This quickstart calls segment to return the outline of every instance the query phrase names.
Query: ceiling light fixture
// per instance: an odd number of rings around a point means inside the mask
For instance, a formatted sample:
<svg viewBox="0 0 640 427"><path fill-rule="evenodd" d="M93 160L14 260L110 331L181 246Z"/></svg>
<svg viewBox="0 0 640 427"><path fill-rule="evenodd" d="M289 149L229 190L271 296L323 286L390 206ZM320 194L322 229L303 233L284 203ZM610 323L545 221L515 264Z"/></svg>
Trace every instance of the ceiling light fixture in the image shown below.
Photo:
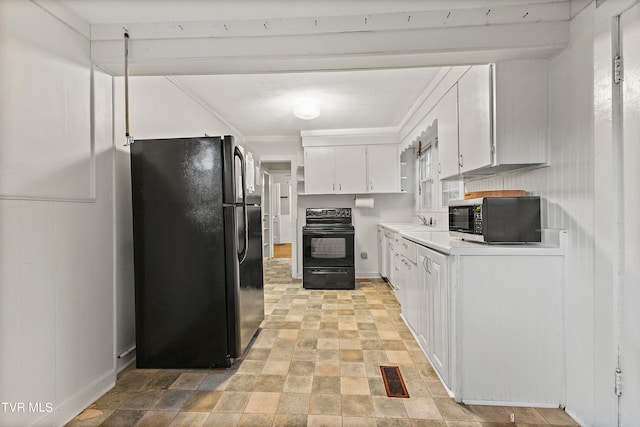
<svg viewBox="0 0 640 427"><path fill-rule="evenodd" d="M306 98L299 98L296 103L293 110L293 114L297 117L304 120L311 120L317 118L320 114L320 109L318 103L316 99L312 98L304 97Z"/></svg>

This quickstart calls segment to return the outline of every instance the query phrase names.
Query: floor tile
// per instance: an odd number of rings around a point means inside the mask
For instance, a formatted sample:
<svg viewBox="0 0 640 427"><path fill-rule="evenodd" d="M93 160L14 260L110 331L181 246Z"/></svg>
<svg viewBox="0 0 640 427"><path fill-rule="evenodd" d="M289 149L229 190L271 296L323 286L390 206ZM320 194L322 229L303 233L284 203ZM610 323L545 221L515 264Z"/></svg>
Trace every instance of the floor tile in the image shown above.
<svg viewBox="0 0 640 427"><path fill-rule="evenodd" d="M309 410L309 414L318 415L341 415L341 397L339 393L329 394L323 394L313 393L310 395Z"/></svg>
<svg viewBox="0 0 640 427"><path fill-rule="evenodd" d="M292 414L305 415L309 413L310 393L295 393L283 392L280 396L278 407L276 412L284 414Z"/></svg>
<svg viewBox="0 0 640 427"><path fill-rule="evenodd" d="M255 392L252 393L244 410L245 413L251 413L272 414L276 412L280 398L281 393L267 392Z"/></svg>
<svg viewBox="0 0 640 427"><path fill-rule="evenodd" d="M177 414L173 421L170 425L170 427L200 427L204 425L208 418L209 413L205 412L182 412Z"/></svg>

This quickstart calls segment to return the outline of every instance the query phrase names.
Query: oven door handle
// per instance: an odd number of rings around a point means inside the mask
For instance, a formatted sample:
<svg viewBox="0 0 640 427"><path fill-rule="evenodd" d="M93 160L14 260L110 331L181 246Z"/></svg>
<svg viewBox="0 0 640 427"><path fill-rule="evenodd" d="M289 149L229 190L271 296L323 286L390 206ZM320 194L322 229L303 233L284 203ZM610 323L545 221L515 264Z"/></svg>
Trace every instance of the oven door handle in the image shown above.
<svg viewBox="0 0 640 427"><path fill-rule="evenodd" d="M314 274L328 275L337 274L343 274L348 272L348 270L333 270L329 271L325 270L311 269L311 273Z"/></svg>
<svg viewBox="0 0 640 427"><path fill-rule="evenodd" d="M312 231L304 230L303 232L303 236L306 235L321 236L334 237L342 235L353 235L355 234L353 230L347 231L349 230L345 230L317 231Z"/></svg>

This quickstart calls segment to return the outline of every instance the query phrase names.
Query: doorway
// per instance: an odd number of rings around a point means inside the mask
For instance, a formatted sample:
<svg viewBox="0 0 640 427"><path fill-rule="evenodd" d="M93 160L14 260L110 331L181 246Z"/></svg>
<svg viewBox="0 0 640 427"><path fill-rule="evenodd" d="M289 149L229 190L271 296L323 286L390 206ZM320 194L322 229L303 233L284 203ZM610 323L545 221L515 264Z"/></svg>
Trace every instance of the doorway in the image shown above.
<svg viewBox="0 0 640 427"><path fill-rule="evenodd" d="M270 230L269 252L272 258L292 258L293 236L293 223L294 215L292 215L293 209L293 192L291 170L291 163L286 161L272 162L266 162L262 161L262 167L269 176L268 207L265 211L265 221L268 221L268 227Z"/></svg>

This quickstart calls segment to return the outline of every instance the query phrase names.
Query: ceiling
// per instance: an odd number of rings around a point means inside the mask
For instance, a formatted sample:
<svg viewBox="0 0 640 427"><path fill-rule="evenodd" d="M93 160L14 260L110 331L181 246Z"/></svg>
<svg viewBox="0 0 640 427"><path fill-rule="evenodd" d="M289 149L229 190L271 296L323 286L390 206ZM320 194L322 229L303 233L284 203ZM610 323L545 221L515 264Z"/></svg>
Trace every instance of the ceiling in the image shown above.
<svg viewBox="0 0 640 427"><path fill-rule="evenodd" d="M325 0L65 0L34 0L87 36L91 40L93 61L116 76L123 73L123 30L130 34L130 75L165 75L175 85L216 113L246 138L299 137L302 130L314 130L397 127L414 107L438 72L440 65L487 62L526 57L548 58L567 44L572 5L586 0L432 0ZM313 96L318 100L321 112L318 118L307 121L293 117L292 108L298 96ZM65 10L51 7L52 2Z"/></svg>

